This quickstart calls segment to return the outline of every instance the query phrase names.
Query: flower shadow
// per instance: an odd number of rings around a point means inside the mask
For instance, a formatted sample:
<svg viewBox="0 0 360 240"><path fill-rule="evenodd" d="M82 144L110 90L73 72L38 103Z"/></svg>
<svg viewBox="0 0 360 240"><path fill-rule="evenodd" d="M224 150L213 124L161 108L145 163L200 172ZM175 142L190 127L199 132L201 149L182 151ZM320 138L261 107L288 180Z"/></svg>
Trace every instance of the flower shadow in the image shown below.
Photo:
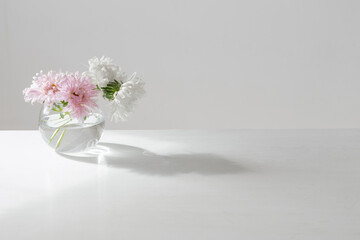
<svg viewBox="0 0 360 240"><path fill-rule="evenodd" d="M194 173L204 175L227 174L235 174L246 171L245 169L234 162L213 154L205 153L179 154L165 155L159 155L137 147L113 143L99 143L97 149L101 151L91 156L79 157L81 156L72 156L61 154L60 155L72 160L88 163L103 165L112 168L128 169L131 171L148 175L161 175L165 176L181 174Z"/></svg>

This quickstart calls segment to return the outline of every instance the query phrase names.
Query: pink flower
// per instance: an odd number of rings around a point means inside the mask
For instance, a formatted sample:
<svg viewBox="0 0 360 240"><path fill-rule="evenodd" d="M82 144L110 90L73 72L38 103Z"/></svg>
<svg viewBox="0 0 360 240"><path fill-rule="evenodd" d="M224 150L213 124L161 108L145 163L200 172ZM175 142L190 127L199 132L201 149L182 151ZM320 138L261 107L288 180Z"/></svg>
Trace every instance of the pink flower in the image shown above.
<svg viewBox="0 0 360 240"><path fill-rule="evenodd" d="M96 99L99 92L96 88L96 85L92 83L90 77L81 74L77 72L78 73L68 73L64 75L60 85L59 86L59 94L62 100L69 103L67 105L64 109L65 112L70 112L73 118L82 119L90 113L93 109L97 108Z"/></svg>
<svg viewBox="0 0 360 240"><path fill-rule="evenodd" d="M36 74L33 78L34 79L30 88L26 88L23 92L25 101L33 104L34 102L43 103L49 105L51 105L56 102L60 101L59 96L59 85L61 81L63 74L61 74L51 71L44 75L42 71Z"/></svg>

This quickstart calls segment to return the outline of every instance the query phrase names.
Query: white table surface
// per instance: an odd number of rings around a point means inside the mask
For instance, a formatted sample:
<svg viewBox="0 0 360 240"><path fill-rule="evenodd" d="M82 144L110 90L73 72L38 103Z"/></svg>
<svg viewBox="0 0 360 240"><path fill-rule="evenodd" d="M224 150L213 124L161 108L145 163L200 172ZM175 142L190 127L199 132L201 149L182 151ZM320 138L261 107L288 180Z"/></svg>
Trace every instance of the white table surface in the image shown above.
<svg viewBox="0 0 360 240"><path fill-rule="evenodd" d="M92 239L207 239L287 239L360 239L360 130L257 130L191 131L175 130L155 131L105 131L100 144L110 151L95 158L66 158L57 154L44 143L37 131L0 131L0 240L25 239L47 240Z"/></svg>

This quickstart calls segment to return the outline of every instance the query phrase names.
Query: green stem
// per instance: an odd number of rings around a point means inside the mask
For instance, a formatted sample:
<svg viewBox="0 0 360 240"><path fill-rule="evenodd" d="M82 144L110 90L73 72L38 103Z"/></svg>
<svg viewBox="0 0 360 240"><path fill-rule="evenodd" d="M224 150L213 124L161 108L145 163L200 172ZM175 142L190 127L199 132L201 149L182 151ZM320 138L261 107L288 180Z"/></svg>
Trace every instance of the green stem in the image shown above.
<svg viewBox="0 0 360 240"><path fill-rule="evenodd" d="M58 132L59 132L60 128L59 128L57 129L56 129L49 140L49 143L51 143L51 142Z"/></svg>
<svg viewBox="0 0 360 240"><path fill-rule="evenodd" d="M62 132L62 133L56 145L55 149L57 149L59 146L63 138L66 131L66 130L65 128Z"/></svg>
<svg viewBox="0 0 360 240"><path fill-rule="evenodd" d="M49 143L51 143L51 142L57 134L59 132L60 128L67 124L68 123L72 121L71 117L69 120L69 121L66 122L58 127L54 132L49 140ZM57 148L61 141L59 138L56 148ZM64 131L67 129L65 129L62 134L63 137Z"/></svg>
<svg viewBox="0 0 360 240"><path fill-rule="evenodd" d="M66 118L68 119L63 118L65 119L57 119L58 122L56 122L52 123L56 125L64 123L65 121L65 125L66 124L72 120L71 118ZM60 127L62 126L64 125L60 125Z"/></svg>

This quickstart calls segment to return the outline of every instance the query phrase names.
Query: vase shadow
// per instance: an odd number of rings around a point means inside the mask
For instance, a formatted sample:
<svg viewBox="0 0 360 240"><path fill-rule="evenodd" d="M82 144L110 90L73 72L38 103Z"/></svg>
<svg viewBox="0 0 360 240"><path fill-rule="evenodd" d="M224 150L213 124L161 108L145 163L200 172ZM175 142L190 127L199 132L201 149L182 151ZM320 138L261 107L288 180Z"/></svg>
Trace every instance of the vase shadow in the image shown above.
<svg viewBox="0 0 360 240"><path fill-rule="evenodd" d="M131 171L143 174L152 175L171 175L191 173L195 173L204 175L227 174L234 174L246 171L235 162L226 159L215 154L205 153L178 154L164 155L159 155L137 147L113 143L100 142L95 150L95 153L89 156L71 156L59 153L58 154L69 159L82 162L103 165L112 168L128 169Z"/></svg>

